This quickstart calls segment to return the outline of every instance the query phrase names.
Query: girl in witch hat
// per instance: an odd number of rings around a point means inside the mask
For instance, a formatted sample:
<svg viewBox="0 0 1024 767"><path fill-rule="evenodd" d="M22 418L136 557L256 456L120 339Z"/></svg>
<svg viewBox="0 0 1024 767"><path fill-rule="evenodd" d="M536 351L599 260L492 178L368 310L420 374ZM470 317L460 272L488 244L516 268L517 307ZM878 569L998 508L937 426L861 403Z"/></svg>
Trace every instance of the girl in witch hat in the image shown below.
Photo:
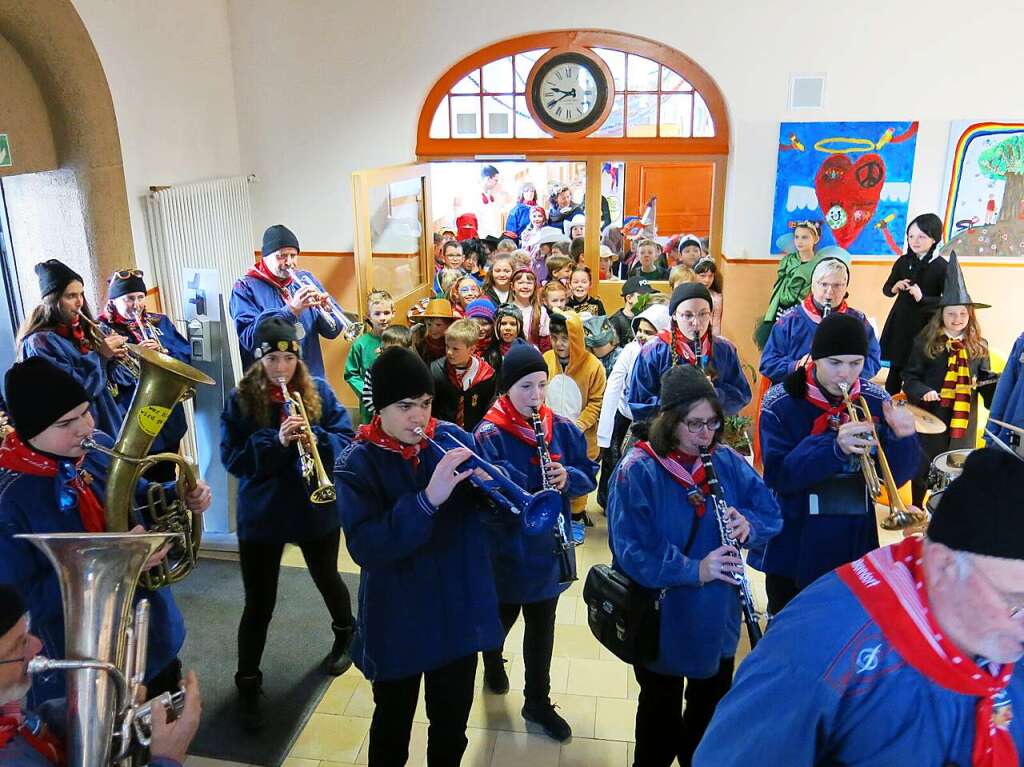
<svg viewBox="0 0 1024 767"><path fill-rule="evenodd" d="M914 505L921 506L927 487L927 478L931 462L938 454L955 449L973 449L976 445L977 417L977 396L979 392L987 406L991 403L997 377L990 369L988 342L982 337L976 315L976 309L988 308L987 304L974 302L969 294L955 252L951 252L946 272L945 285L935 313L915 340L903 372L903 389L909 401L930 411L946 424L947 430L943 434L919 435L923 452L921 467L912 484Z"/></svg>

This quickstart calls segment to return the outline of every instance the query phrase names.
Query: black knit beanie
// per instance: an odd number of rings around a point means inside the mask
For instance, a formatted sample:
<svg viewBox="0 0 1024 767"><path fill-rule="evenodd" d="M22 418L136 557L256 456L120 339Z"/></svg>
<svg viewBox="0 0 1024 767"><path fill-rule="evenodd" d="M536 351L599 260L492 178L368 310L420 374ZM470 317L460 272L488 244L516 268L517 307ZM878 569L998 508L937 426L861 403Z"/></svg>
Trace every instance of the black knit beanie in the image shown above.
<svg viewBox="0 0 1024 767"><path fill-rule="evenodd" d="M277 252L286 247L291 247L300 250L298 239L294 233L283 225L277 224L266 229L263 235L261 251L261 255L265 257Z"/></svg>
<svg viewBox="0 0 1024 767"><path fill-rule="evenodd" d="M147 289L140 270L132 270L137 273L129 273L129 276L125 278L120 276L120 272L115 272L111 277L108 284L108 299L112 300L131 293L139 292L146 293Z"/></svg>
<svg viewBox="0 0 1024 767"><path fill-rule="evenodd" d="M71 281L85 282L79 274L57 259L50 259L44 262L37 263L34 268L39 284L41 296L45 297L52 293L62 294Z"/></svg>
<svg viewBox="0 0 1024 767"><path fill-rule="evenodd" d="M710 309L712 306L712 298L708 289L699 283L693 282L688 282L678 285L672 292L669 305L669 311L670 315L674 315L676 310L681 302L694 298L700 298L704 300L708 303Z"/></svg>
<svg viewBox="0 0 1024 767"><path fill-rule="evenodd" d="M16 589L9 585L0 584L0 638L10 631L25 614L28 610L24 601Z"/></svg>
<svg viewBox="0 0 1024 767"><path fill-rule="evenodd" d="M373 407L378 413L387 406L404 399L414 399L426 394L434 395L434 383L428 367L419 355L412 350L402 347L391 347L381 352L371 367Z"/></svg>
<svg viewBox="0 0 1024 767"><path fill-rule="evenodd" d="M661 378L661 385L659 410L663 411L670 410L685 402L690 402L707 397L714 399L717 395L711 382L706 375L695 367L690 365L677 365L669 369Z"/></svg>
<svg viewBox="0 0 1024 767"><path fill-rule="evenodd" d="M255 347L253 351L253 357L257 360L272 352L291 352L301 357L301 348L298 338L298 332L295 323L279 316L271 315L260 321L255 330Z"/></svg>
<svg viewBox="0 0 1024 767"><path fill-rule="evenodd" d="M814 335L811 350L811 358L815 360L827 357L842 355L858 355L866 357L868 350L868 341L863 322L853 315L844 313L832 313L821 321Z"/></svg>
<svg viewBox="0 0 1024 767"><path fill-rule="evenodd" d="M526 375L538 372L547 373L548 369L542 354L533 346L519 339L515 339L502 361L501 370L501 390L507 392L509 388Z"/></svg>
<svg viewBox="0 0 1024 767"><path fill-rule="evenodd" d="M28 442L73 409L91 399L85 389L68 373L41 357L30 357L22 362L16 363L8 370L5 379L5 397L9 414L18 436Z"/></svg>
<svg viewBox="0 0 1024 767"><path fill-rule="evenodd" d="M962 473L943 492L928 527L927 537L952 549L988 556L1010 559L1024 559L1024 528L1022 524L1021 499L1024 495L1024 461L1001 448L984 448L970 452L964 464Z"/></svg>

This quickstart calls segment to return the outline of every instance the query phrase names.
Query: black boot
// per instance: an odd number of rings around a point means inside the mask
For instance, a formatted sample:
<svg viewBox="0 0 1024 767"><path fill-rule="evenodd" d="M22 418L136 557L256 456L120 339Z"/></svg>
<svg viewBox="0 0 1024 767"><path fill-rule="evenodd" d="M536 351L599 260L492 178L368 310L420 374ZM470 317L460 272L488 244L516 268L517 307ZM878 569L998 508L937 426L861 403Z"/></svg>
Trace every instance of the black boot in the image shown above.
<svg viewBox="0 0 1024 767"><path fill-rule="evenodd" d="M499 653L495 658L489 653L484 653L484 678L485 688L493 694L503 695L509 692L509 680L503 665L507 662Z"/></svg>
<svg viewBox="0 0 1024 767"><path fill-rule="evenodd" d="M332 623L332 629L335 635L334 643L330 652L325 661L326 670L329 675L336 676L344 674L352 665L352 660L349 654L349 650L354 630L352 625L342 627Z"/></svg>
<svg viewBox="0 0 1024 767"><path fill-rule="evenodd" d="M239 714L243 730L252 733L257 732L263 728L262 692L262 672L257 672L253 674L246 674L236 673L235 681L239 694Z"/></svg>
<svg viewBox="0 0 1024 767"><path fill-rule="evenodd" d="M528 721L538 724L548 736L559 742L566 742L572 735L571 726L555 710L555 706L548 701L535 703L526 702L521 712L523 717Z"/></svg>

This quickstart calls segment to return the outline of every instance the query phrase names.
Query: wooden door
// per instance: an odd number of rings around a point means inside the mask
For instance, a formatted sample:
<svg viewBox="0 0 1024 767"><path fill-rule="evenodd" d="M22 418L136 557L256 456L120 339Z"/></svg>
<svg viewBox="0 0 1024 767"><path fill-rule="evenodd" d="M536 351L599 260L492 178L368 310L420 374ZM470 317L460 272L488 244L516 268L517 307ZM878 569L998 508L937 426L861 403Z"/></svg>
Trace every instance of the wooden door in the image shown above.
<svg viewBox="0 0 1024 767"><path fill-rule="evenodd" d="M714 168L713 163L647 163L626 161L626 183L624 191L625 216L641 215L648 198L657 195L657 228L659 236L666 237L674 234L691 233L701 237L709 237L711 230L711 216Z"/></svg>

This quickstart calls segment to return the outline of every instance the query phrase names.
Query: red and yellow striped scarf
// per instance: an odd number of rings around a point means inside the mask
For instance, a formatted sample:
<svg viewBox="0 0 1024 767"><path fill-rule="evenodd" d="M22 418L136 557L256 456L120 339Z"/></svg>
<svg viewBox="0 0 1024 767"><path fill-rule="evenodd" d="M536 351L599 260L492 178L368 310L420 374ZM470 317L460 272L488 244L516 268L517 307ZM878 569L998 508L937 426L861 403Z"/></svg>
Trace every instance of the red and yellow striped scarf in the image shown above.
<svg viewBox="0 0 1024 767"><path fill-rule="evenodd" d="M968 429L971 403L971 376L969 368L969 360L966 348L962 341L946 338L946 348L949 355L947 370L940 396L940 406L953 410L949 426L951 438L956 439L964 437Z"/></svg>

